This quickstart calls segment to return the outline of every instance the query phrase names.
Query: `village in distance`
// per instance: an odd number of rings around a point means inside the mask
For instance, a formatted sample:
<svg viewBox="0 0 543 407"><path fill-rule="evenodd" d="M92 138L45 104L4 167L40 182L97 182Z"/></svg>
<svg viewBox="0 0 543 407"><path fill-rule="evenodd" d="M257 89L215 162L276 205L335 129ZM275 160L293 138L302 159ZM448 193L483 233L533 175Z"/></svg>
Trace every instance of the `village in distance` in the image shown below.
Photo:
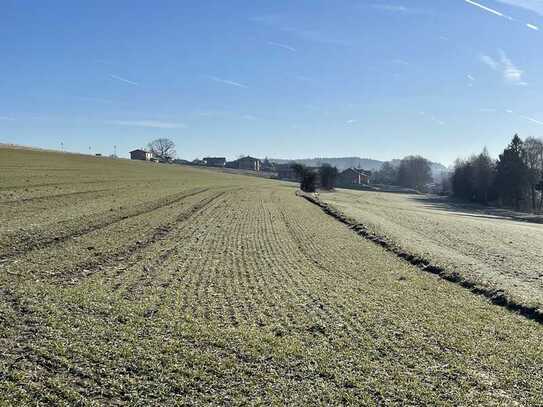
<svg viewBox="0 0 543 407"><path fill-rule="evenodd" d="M415 193L419 191L423 192L443 193L448 189L443 180L447 178L447 168L440 164L431 162L420 156L410 156L400 160L393 160L388 162L356 157L297 159L290 160L267 158L261 159L248 155L229 161L224 157L211 156L189 160L176 158L175 143L169 139L158 139L149 143L147 148L138 148L129 152L131 160L136 160L167 164L173 164L206 167L228 171L241 171L262 177L295 182L300 182L309 177L308 193L318 189L332 189L336 187L381 191ZM402 167L407 174L403 175L404 183L396 182L396 172L400 171Z"/></svg>

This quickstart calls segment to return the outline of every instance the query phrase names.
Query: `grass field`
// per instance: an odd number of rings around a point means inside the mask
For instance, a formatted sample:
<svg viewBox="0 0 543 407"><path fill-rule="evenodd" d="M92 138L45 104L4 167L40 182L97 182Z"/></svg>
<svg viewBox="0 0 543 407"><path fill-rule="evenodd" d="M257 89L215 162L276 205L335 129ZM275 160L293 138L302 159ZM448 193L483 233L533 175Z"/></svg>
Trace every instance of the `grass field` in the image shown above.
<svg viewBox="0 0 543 407"><path fill-rule="evenodd" d="M295 187L275 181L190 168L22 150L0 149L0 405L63 405L244 404L308 405L323 404L389 405L543 405L543 327L439 277L424 272L361 237L295 194Z"/></svg>
<svg viewBox="0 0 543 407"><path fill-rule="evenodd" d="M384 236L409 252L430 260L450 273L459 273L468 280L478 285L502 291L514 302L537 310L543 316L543 224L515 220L510 212L460 204L440 198L415 195L392 194L358 191L340 190L330 194L321 194L321 198L349 216L366 225L375 234Z"/></svg>

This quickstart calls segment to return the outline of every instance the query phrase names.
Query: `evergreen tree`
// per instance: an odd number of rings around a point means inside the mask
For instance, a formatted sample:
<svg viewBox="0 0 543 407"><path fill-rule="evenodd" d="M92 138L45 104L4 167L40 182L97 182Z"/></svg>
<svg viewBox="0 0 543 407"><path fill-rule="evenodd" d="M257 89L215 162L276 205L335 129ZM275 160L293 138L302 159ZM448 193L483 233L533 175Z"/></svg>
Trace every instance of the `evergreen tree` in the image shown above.
<svg viewBox="0 0 543 407"><path fill-rule="evenodd" d="M528 170L528 179L530 191L531 205L533 211L537 210L537 194L541 195L537 188L539 183L543 177L543 141L540 139L532 138L528 138L524 141L523 148L523 158Z"/></svg>
<svg viewBox="0 0 543 407"><path fill-rule="evenodd" d="M461 159L457 159L455 162L454 171L451 178L452 190L455 197L465 200L472 201L474 198L474 172L471 160L465 161Z"/></svg>
<svg viewBox="0 0 543 407"><path fill-rule="evenodd" d="M519 136L515 135L508 147L503 152L499 157L496 168L496 178L495 185L499 196L503 203L513 206L516 210L520 210L521 204L529 182L529 171L523 159L523 143Z"/></svg>
<svg viewBox="0 0 543 407"><path fill-rule="evenodd" d="M485 148L482 153L473 158L473 174L474 178L473 183L474 193L476 201L483 204L487 204L491 195L495 177L495 165L490 157L486 148Z"/></svg>

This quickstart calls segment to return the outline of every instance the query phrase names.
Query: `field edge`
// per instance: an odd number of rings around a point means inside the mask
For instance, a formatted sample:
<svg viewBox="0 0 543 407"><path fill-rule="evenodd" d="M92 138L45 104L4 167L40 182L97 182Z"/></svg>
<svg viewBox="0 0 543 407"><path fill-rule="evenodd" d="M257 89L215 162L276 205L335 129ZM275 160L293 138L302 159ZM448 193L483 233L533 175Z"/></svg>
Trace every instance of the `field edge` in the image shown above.
<svg viewBox="0 0 543 407"><path fill-rule="evenodd" d="M473 279L468 278L455 271L451 271L435 264L429 259L410 253L385 236L379 235L370 231L367 225L359 222L354 219L347 216L341 211L333 206L324 202L316 195L297 191L297 195L305 199L311 203L321 208L323 212L344 224L356 234L382 247L393 254L421 270L438 276L448 281L459 285L469 290L475 294L481 295L490 300L493 304L504 307L527 318L543 324L543 309L537 306L528 305L519 301L513 296L507 293L500 288L487 285Z"/></svg>

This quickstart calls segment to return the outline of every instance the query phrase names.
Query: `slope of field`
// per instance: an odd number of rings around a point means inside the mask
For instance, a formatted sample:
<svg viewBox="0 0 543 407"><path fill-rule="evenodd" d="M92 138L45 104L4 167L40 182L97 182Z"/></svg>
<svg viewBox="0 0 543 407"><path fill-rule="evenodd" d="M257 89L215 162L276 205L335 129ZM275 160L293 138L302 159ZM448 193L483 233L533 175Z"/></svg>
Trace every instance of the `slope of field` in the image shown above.
<svg viewBox="0 0 543 407"><path fill-rule="evenodd" d="M0 237L0 404L133 405L182 404L283 404L535 405L543 403L543 327L448 282L421 271L358 236L314 206L295 195L294 187L273 181L188 168L47 153L0 149L2 227Z"/></svg>
<svg viewBox="0 0 543 407"><path fill-rule="evenodd" d="M543 224L517 221L500 215L501 211L490 211L466 207L430 197L344 190L329 194L321 194L321 199L331 204L348 216L367 226L373 233L386 237L408 252L424 258L452 273L458 273L475 284L501 290L515 302L538 309L543 313Z"/></svg>

